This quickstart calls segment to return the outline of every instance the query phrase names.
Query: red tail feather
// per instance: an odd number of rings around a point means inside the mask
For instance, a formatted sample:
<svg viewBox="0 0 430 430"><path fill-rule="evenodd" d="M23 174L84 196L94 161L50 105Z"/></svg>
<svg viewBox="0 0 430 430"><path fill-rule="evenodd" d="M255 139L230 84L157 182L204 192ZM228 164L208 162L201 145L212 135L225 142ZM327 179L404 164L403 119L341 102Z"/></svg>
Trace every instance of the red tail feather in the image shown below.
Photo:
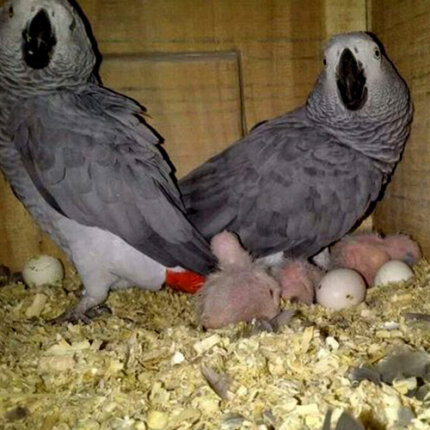
<svg viewBox="0 0 430 430"><path fill-rule="evenodd" d="M202 276L190 271L176 271L166 270L166 276L165 283L174 290L191 294L194 294L201 289L205 281L205 277Z"/></svg>

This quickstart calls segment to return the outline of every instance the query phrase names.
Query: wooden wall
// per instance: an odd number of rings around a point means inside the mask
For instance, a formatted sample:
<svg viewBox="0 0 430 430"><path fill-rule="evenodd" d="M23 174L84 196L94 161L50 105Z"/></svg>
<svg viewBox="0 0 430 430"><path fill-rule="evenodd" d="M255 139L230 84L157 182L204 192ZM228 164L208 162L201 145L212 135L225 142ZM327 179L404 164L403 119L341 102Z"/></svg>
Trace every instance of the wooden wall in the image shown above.
<svg viewBox="0 0 430 430"><path fill-rule="evenodd" d="M415 108L411 137L407 144L403 157L387 190L383 200L379 203L374 217L376 226L386 233L403 232L410 234L420 243L428 258L430 254L430 65L430 1L418 0L377 0L372 3L370 14L372 29L381 38L390 56L409 86Z"/></svg>
<svg viewBox="0 0 430 430"><path fill-rule="evenodd" d="M165 146L180 176L241 136L255 123L282 113L303 103L318 74L321 62L321 45L333 33L356 30L366 30L366 0L115 0L81 0L80 4L90 21L104 59L101 69L101 75L106 85L135 98L148 108L149 121L165 139ZM30 218L13 196L4 182L0 179L0 262L19 270L25 259L39 252L57 253L50 241L32 222Z"/></svg>

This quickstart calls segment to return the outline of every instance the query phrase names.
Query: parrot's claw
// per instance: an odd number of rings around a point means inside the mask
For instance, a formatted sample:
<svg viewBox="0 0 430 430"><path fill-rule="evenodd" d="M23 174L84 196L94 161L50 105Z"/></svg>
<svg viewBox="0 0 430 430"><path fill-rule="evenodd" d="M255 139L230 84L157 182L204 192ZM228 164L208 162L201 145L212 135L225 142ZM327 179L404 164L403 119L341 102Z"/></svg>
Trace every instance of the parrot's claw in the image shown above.
<svg viewBox="0 0 430 430"><path fill-rule="evenodd" d="M105 314L112 314L112 312L108 306L104 305L98 305L84 312L76 308L65 312L56 318L54 318L51 322L59 324L66 322L75 323L82 322L85 324L90 324L94 318L100 317Z"/></svg>
<svg viewBox="0 0 430 430"><path fill-rule="evenodd" d="M269 320L260 318L255 319L250 323L248 328L249 336L253 336L262 332L275 333L279 331L283 326L287 325L296 314L296 310L283 310L273 318Z"/></svg>
<svg viewBox="0 0 430 430"><path fill-rule="evenodd" d="M103 304L92 308L86 312L86 316L91 319L92 319L103 316L104 315L112 315L112 312L110 308L106 305Z"/></svg>
<svg viewBox="0 0 430 430"><path fill-rule="evenodd" d="M55 318L49 321L54 324L73 323L83 322L85 324L90 324L92 320L90 317L89 317L84 313L79 312L75 310L70 310L72 311L67 311Z"/></svg>

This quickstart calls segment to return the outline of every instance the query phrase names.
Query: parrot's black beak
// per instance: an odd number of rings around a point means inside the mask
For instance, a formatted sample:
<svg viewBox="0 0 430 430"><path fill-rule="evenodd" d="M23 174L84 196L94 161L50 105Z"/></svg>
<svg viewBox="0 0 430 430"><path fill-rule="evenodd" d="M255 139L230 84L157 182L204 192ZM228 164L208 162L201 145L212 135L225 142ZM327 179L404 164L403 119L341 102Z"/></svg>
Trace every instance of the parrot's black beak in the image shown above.
<svg viewBox="0 0 430 430"><path fill-rule="evenodd" d="M348 110L357 110L363 107L367 99L367 94L366 79L363 68L360 62L358 62L351 51L347 48L345 48L341 55L337 69L337 86L343 103Z"/></svg>
<svg viewBox="0 0 430 430"><path fill-rule="evenodd" d="M35 69L42 69L48 66L54 50L57 41L47 11L43 9L41 9L28 24L26 28L23 32L23 49L24 59L28 66Z"/></svg>

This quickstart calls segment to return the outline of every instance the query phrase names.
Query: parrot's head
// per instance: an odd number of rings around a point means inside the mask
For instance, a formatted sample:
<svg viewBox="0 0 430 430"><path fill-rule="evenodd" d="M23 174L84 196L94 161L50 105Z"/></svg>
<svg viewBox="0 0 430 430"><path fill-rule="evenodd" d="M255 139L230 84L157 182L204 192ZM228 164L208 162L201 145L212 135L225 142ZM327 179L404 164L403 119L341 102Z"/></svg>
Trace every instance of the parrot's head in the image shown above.
<svg viewBox="0 0 430 430"><path fill-rule="evenodd" d="M84 23L78 13L67 0L9 0L0 9L0 74L7 77L7 81L11 84L18 84L21 88L31 85L40 89L58 86L82 83L88 80L92 73L96 62L96 57Z"/></svg>
<svg viewBox="0 0 430 430"><path fill-rule="evenodd" d="M312 105L316 102L324 104L328 116L335 114L352 118L368 115L370 112L373 116L378 110L386 110L389 101L400 101L409 100L409 93L405 83L386 56L384 48L372 35L362 32L354 32L337 35L331 38L324 49L323 69L312 92L309 97L308 103Z"/></svg>
<svg viewBox="0 0 430 430"><path fill-rule="evenodd" d="M308 116L335 134L347 144L360 149L375 158L398 159L399 152L397 147L395 156L387 153L383 156L377 153L382 150L369 140L369 130L374 130L381 125L394 124L398 128L385 131L381 127L379 140L381 147L387 147L387 139L398 134L402 139L393 138L393 142L405 142L412 116L412 106L407 86L386 55L383 47L373 34L362 32L351 33L339 34L331 38L324 49L323 69L307 101L307 110Z"/></svg>

